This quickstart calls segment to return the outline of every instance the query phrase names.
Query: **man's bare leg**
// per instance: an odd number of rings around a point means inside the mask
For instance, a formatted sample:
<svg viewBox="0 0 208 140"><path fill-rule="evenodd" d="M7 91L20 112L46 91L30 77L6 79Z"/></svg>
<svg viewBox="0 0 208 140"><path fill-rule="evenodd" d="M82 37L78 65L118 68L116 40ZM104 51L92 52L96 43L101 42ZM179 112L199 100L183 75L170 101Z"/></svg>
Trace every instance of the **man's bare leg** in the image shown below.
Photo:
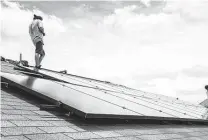
<svg viewBox="0 0 208 140"><path fill-rule="evenodd" d="M39 65L40 65L45 55L45 53L44 53L40 55L39 60Z"/></svg>
<svg viewBox="0 0 208 140"><path fill-rule="evenodd" d="M37 53L35 53L35 66L39 66L40 65L40 61L39 54Z"/></svg>

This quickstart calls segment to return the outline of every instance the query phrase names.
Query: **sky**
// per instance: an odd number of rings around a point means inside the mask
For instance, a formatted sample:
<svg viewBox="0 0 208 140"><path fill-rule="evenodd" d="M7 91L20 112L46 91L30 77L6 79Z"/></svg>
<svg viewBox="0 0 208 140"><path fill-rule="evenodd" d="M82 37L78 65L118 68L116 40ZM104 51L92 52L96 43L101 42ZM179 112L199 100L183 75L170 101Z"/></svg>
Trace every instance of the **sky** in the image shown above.
<svg viewBox="0 0 208 140"><path fill-rule="evenodd" d="M114 0L112 1L93 1L89 2L85 1L66 1L62 2L56 1L39 2L35 1L21 2L11 2L5 1L1 2L1 56L12 59L18 60L21 52L24 59L29 61L29 64L34 65L34 56L35 48L32 43L28 31L31 22L34 14L42 15L46 35L44 39L44 47L46 55L42 63L43 67L55 70L66 70L70 73L111 82L150 92L179 98L179 99L195 103L199 103L207 98L206 92L204 87L208 82L208 43L207 39L208 33L208 0L162 0L121 1Z"/></svg>

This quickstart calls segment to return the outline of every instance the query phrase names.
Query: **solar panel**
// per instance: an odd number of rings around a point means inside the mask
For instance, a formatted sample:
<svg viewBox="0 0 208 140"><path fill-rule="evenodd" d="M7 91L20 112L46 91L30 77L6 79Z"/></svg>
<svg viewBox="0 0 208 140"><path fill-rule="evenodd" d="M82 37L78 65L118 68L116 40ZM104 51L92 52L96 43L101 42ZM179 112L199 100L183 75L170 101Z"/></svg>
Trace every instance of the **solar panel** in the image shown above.
<svg viewBox="0 0 208 140"><path fill-rule="evenodd" d="M73 75L69 75L51 71L42 69L35 75L28 74L29 72L19 75L16 73L9 73L5 72L1 73L1 76L14 82L24 87L40 93L45 96L49 97L55 100L60 101L68 106L80 111L84 113L86 117L94 115L93 117L99 116L108 117L113 116L121 118L131 118L132 116L137 117L153 117L191 119L199 119L203 120L207 119L208 113L208 109L200 105L196 105L173 98L162 95L145 92L114 84L111 83ZM40 76L41 74L52 77L59 80L46 79L39 77L37 78L38 73ZM30 68L31 70L34 68Z"/></svg>

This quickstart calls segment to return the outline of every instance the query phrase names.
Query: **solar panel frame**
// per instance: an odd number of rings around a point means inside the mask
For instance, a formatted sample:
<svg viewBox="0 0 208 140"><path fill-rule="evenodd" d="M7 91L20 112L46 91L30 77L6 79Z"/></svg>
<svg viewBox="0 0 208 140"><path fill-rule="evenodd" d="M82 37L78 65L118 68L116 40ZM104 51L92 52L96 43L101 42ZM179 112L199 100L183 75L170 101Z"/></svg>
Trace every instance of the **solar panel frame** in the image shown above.
<svg viewBox="0 0 208 140"><path fill-rule="evenodd" d="M103 114L88 114L77 109L67 105L68 104L63 104L63 108L73 112L76 115L83 119L87 119L85 120L92 119L113 119L130 120L142 120L140 121L146 120L150 120L167 121L185 122L191 122L203 124L208 124L208 120L196 119L178 118L174 118L168 117L170 118L162 117L156 117L146 116L142 116L128 115L130 116L122 115L115 115L107 114L109 115ZM55 100L40 93L34 91L18 84L14 82L13 81L3 77L4 76L1 76L1 80L6 82L9 83L10 86L13 86L21 89L25 91L30 94L34 95L54 104L57 103L57 100Z"/></svg>
<svg viewBox="0 0 208 140"><path fill-rule="evenodd" d="M66 108L74 112L75 112L75 114L81 117L86 119L89 118L106 118L129 119L150 119L167 120L187 120L192 121L207 122L207 120L198 119L186 118L181 118L169 117L147 116L130 115L124 115L108 114L104 114L88 113L82 111L78 109L71 107L73 106L69 106L66 104L64 104L65 108ZM19 85L13 81L8 79L1 75L2 79L6 81L8 81L14 85L19 87L24 90L26 90L30 93L34 93L36 95L40 96L42 98L47 98L48 101L57 102L57 100L52 99L54 98L42 97L45 95L40 94L40 93L27 88L28 87L26 87ZM103 81L88 79L89 78L85 78L83 79L92 80L94 82L99 82L103 84L105 83ZM32 76L29 76L25 75L25 76L30 77ZM66 76L65 74L64 76ZM61 84L63 84L62 82Z"/></svg>

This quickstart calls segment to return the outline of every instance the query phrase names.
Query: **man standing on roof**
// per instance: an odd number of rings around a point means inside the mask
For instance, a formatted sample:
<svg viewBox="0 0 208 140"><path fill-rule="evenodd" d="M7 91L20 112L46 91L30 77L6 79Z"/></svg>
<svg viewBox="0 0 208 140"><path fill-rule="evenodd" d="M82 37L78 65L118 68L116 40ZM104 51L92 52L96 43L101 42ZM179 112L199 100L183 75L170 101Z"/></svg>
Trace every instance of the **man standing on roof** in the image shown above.
<svg viewBox="0 0 208 140"><path fill-rule="evenodd" d="M45 51L43 49L44 42L43 41L43 36L45 36L45 34L42 21L44 19L40 16L34 15L33 20L29 27L29 33L31 37L33 43L36 47L35 54L35 66L36 68L40 68L42 66L40 65L45 55Z"/></svg>

